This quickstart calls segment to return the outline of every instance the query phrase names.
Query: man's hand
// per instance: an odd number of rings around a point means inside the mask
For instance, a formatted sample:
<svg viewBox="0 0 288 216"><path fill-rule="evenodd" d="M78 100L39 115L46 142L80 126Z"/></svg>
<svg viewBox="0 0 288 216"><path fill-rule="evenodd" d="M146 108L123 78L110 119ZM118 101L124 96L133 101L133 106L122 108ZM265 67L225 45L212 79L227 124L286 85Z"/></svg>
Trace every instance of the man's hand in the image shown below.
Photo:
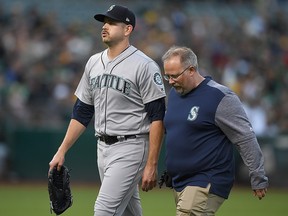
<svg viewBox="0 0 288 216"><path fill-rule="evenodd" d="M55 167L57 167L57 170L60 171L63 164L64 164L65 160L65 154L58 150L52 159L49 164L49 172Z"/></svg>
<svg viewBox="0 0 288 216"><path fill-rule="evenodd" d="M146 166L143 173L142 180L142 190L147 192L157 186L157 166L152 166L146 165Z"/></svg>
<svg viewBox="0 0 288 216"><path fill-rule="evenodd" d="M260 200L265 197L265 196L267 192L267 188L263 188L265 189L258 189L254 190L254 196L258 197L259 201Z"/></svg>

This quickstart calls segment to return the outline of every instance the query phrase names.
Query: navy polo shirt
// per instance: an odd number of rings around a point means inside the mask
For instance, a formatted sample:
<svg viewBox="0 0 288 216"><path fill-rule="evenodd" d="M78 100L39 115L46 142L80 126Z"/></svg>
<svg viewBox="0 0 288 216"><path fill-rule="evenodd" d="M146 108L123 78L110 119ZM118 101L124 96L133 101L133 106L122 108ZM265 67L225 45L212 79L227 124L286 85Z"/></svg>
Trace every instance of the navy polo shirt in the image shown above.
<svg viewBox="0 0 288 216"><path fill-rule="evenodd" d="M219 109L219 105L225 96L232 93L229 89L216 83L210 78L206 78L197 87L187 94L183 96L179 94L172 88L168 98L167 109L164 120L166 135L165 143L166 147L166 167L168 172L172 177L173 186L175 190L179 192L187 186L196 186L205 187L210 183L211 185L210 192L227 199L233 185L234 179L234 164L233 147L232 143L217 124L216 120L217 114L223 112ZM229 113L227 113L227 118L230 118Z"/></svg>

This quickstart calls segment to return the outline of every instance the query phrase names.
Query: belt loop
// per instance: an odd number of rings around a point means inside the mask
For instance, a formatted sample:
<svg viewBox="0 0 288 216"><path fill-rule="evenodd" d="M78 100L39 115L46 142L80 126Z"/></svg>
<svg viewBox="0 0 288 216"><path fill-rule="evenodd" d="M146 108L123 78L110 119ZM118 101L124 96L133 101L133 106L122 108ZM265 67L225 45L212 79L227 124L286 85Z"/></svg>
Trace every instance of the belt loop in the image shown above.
<svg viewBox="0 0 288 216"><path fill-rule="evenodd" d="M125 137L126 136L117 136L118 141L122 142L122 141L126 140Z"/></svg>

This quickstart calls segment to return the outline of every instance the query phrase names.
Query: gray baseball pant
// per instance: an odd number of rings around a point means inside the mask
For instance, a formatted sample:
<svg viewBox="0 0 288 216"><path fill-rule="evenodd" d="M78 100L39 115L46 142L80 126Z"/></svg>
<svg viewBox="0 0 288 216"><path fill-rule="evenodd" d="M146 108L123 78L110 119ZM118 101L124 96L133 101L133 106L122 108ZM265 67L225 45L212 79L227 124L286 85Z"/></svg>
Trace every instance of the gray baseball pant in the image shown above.
<svg viewBox="0 0 288 216"><path fill-rule="evenodd" d="M142 210L139 193L138 185L141 179L145 165L146 165L148 154L148 136L143 137L138 137L122 141L109 145L99 140L98 141L97 155L98 166L101 185L94 207L94 216L106 216L110 215L117 216L142 216Z"/></svg>

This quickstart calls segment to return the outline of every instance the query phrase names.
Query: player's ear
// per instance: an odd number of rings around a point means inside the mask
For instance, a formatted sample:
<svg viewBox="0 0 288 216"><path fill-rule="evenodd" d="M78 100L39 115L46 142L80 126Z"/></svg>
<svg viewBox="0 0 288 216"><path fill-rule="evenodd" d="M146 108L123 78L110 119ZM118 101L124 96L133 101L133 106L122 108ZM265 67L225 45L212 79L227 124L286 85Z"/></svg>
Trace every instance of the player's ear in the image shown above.
<svg viewBox="0 0 288 216"><path fill-rule="evenodd" d="M131 33L133 30L133 26L129 24L125 26L125 34L127 34L127 35Z"/></svg>

